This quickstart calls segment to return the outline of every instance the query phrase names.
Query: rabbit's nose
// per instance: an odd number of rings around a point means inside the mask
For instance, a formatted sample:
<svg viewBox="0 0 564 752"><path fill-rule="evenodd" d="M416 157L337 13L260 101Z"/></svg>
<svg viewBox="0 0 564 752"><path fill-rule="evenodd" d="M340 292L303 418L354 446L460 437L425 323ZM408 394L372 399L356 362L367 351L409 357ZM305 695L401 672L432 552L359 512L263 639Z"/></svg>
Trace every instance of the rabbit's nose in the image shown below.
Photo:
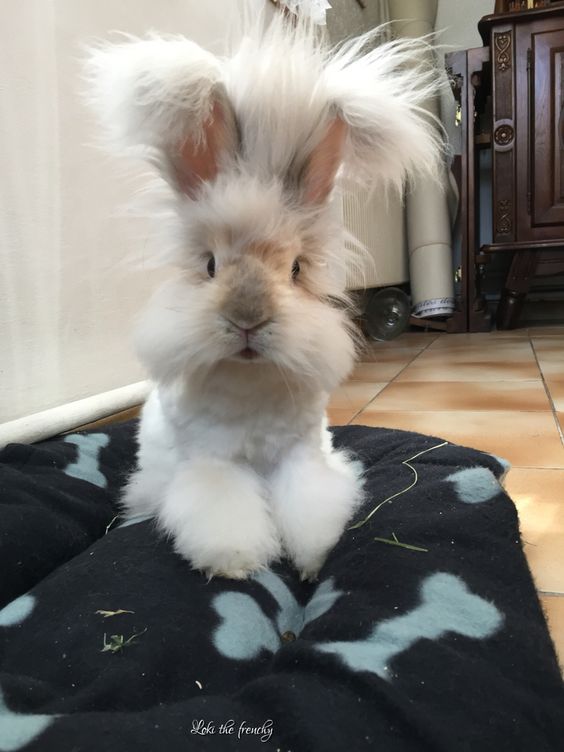
<svg viewBox="0 0 564 752"><path fill-rule="evenodd" d="M271 319L266 319L257 323L253 324L249 324L249 322L234 321L233 319L227 319L230 324L248 339L249 336L257 333L263 328L270 323Z"/></svg>

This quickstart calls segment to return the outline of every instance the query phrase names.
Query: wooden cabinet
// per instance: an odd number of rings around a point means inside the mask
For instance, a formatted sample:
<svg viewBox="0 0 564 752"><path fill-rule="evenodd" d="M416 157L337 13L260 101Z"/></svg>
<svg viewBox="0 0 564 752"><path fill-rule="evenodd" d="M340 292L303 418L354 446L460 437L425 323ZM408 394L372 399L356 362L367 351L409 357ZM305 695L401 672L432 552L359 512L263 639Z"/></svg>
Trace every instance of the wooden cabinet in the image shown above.
<svg viewBox="0 0 564 752"><path fill-rule="evenodd" d="M493 153L493 244L483 247L481 253L512 252L514 256L498 309L497 322L499 328L510 328L516 325L524 301L534 276L564 272L564 125L564 8L560 7L484 17L479 25L480 33L491 54L491 82L492 104L491 142Z"/></svg>
<svg viewBox="0 0 564 752"><path fill-rule="evenodd" d="M491 35L496 53L493 72L494 78L494 182L499 200L512 200L503 186L515 188L515 216L514 231L505 232L518 241L533 240L558 240L564 238L564 133L563 89L564 47L564 9L557 11L544 11L548 17L526 18L502 28L492 22ZM495 243L506 240L502 228L496 227ZM515 166L516 171L514 187L507 171L510 163ZM502 45L506 47L505 58L500 51Z"/></svg>
<svg viewBox="0 0 564 752"><path fill-rule="evenodd" d="M477 79L472 82L473 68L470 64L466 85L470 90L471 101L478 104L468 111L470 122L465 147L470 153L476 145L476 123L486 113L488 137L481 133L482 145L485 138L492 151L492 215L493 243L477 248L474 234L470 233L468 249L471 259L480 258L483 263L491 253L512 253L513 259L498 309L497 328L512 328L517 322L521 308L534 276L564 272L564 5L549 8L485 16L478 26L484 43ZM470 216L476 215L478 186L475 180L475 189L462 211ZM491 96L491 114L486 108L480 113L480 107ZM468 61L477 56L477 50L466 52Z"/></svg>

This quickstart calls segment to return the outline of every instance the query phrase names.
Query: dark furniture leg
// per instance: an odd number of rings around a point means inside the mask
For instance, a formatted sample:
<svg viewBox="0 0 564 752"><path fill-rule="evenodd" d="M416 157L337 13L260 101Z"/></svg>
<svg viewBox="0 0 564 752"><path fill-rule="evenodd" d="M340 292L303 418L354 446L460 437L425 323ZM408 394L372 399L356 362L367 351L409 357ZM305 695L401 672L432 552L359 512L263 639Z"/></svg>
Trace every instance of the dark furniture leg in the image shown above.
<svg viewBox="0 0 564 752"><path fill-rule="evenodd" d="M503 330L516 328L528 292L535 274L538 259L538 255L534 250L515 252L508 275L505 288L503 292L498 306L496 322L498 329Z"/></svg>

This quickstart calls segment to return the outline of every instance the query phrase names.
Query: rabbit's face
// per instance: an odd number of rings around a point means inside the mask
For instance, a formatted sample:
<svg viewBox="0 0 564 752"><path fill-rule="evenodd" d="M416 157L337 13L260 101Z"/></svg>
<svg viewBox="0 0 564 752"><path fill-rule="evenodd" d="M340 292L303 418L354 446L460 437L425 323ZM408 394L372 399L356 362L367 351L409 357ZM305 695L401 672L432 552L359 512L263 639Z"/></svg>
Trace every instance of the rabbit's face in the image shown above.
<svg viewBox="0 0 564 752"><path fill-rule="evenodd" d="M322 224L314 214L307 215L288 204L281 186L274 182L264 186L254 179L233 180L233 176L206 188L196 207L192 204L183 217L183 225L178 237L178 256L182 258L182 274L166 286L152 301L139 331L138 348L142 358L157 378L210 370L223 361L247 362L251 367L267 363L332 389L351 368L354 349L347 317L329 301L342 293L342 286L336 278L327 213Z"/></svg>
<svg viewBox="0 0 564 752"><path fill-rule="evenodd" d="M301 248L279 246L273 241L241 243L226 228L215 233L208 243L209 251L204 257L210 292L211 315L216 317L217 325L224 335L226 352L234 357L250 360L268 358L277 330L280 326L280 311L277 302L286 296L300 297L297 289L301 267L299 255Z"/></svg>
<svg viewBox="0 0 564 752"><path fill-rule="evenodd" d="M218 58L183 37L163 38L157 36L94 48L89 62L90 100L101 115L108 138L118 149L145 157L173 189L171 222L173 241L164 245L182 272L155 295L138 330L138 352L156 380L169 380L197 373L203 376L224 362L260 376L260 368L276 368L328 390L333 388L351 369L354 347L345 312L331 303L335 298L343 300L345 247L340 229L331 221L330 200L338 174L373 185L380 180L401 189L406 178L421 172L432 176L440 174L441 139L424 106L438 81L427 41L407 40L375 45L379 30L330 52L310 23L288 23L280 13L265 31L260 16L232 57Z"/></svg>

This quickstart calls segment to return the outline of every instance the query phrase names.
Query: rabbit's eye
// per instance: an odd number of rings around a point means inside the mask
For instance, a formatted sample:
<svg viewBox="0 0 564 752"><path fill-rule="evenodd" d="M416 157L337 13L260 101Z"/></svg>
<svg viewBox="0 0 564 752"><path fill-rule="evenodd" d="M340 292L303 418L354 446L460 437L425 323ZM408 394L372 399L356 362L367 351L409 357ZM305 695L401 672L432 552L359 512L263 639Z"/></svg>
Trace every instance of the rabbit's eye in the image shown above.
<svg viewBox="0 0 564 752"><path fill-rule="evenodd" d="M207 265L207 271L210 278L213 278L215 275L215 259L213 255L209 258Z"/></svg>
<svg viewBox="0 0 564 752"><path fill-rule="evenodd" d="M300 265L298 260L293 261L292 270L292 278L295 279L297 278L300 272Z"/></svg>

